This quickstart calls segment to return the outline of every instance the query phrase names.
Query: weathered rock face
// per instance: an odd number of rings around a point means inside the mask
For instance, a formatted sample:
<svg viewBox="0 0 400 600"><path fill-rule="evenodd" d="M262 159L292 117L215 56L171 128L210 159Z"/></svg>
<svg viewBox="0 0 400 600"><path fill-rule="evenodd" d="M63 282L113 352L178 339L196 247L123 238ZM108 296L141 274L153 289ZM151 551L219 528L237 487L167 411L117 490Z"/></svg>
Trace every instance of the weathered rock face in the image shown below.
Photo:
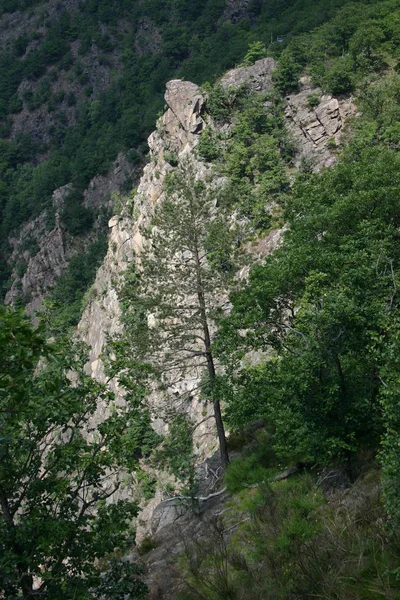
<svg viewBox="0 0 400 600"><path fill-rule="evenodd" d="M22 297L23 301L27 302L26 309L27 313L31 314L40 309L42 300L48 290L53 287L58 276L62 274L67 267L70 254L66 241L65 232L61 226L57 215L55 228L47 232L45 222L45 214L25 225L17 239L10 239L14 249L9 262L17 266L13 273L14 283L5 298L5 304L13 304L17 299ZM23 250L24 242L35 248L33 257L30 250ZM26 270L22 277L18 277L18 269L21 264Z"/></svg>
<svg viewBox="0 0 400 600"><path fill-rule="evenodd" d="M199 89L195 84L177 80L168 83L165 98L168 108L165 114L157 123L157 130L148 138L151 161L145 168L135 197L134 216L125 215L111 219L109 223L110 231L109 249L103 265L99 270L91 293L92 297L78 327L79 335L91 346L90 357L90 370L93 377L104 380L103 364L100 357L108 336L119 330L120 309L116 289L122 273L141 251L143 247L141 227L147 223L157 203L164 198L163 184L167 173L173 169L166 159L168 152L173 152L178 159L193 151L198 141L198 137L203 125L201 112L204 101ZM198 436L203 440L197 451L203 451L211 445L211 449L215 449L215 436L208 422L198 428ZM204 408L197 398L193 398L190 409L197 417ZM205 166L195 161L197 176L202 177L206 172ZM190 378L181 384L188 388L196 386L196 378ZM162 429L163 424L155 421L155 426ZM98 419L101 419L101 407L99 407ZM157 403L157 397L153 397L152 402Z"/></svg>
<svg viewBox="0 0 400 600"><path fill-rule="evenodd" d="M267 58L256 61L255 64L247 67L240 67L227 72L221 79L221 83L223 87L227 87L247 85L255 92L267 91L272 86L272 73L276 67L276 63L274 59L268 56Z"/></svg>
<svg viewBox="0 0 400 600"><path fill-rule="evenodd" d="M41 308L43 299L54 286L58 277L67 270L69 259L76 253L84 250L96 237L97 233L96 229L85 236L74 238L68 234L63 226L59 216L64 204L64 200L70 189L68 185L56 190L53 195L52 201L55 212L55 226L49 230L46 224L46 213L44 212L24 226L17 237L11 237L9 241L13 249L9 262L15 267L12 274L13 284L5 299L5 304L13 304L18 297L23 299L28 314L33 314ZM84 194L84 204L96 212L100 210L111 210L112 200L112 194L136 177L137 170L127 161L126 157L120 154L114 163L108 174L104 176L96 176L90 183Z"/></svg>
<svg viewBox="0 0 400 600"><path fill-rule="evenodd" d="M285 112L288 128L292 132L298 148L297 167L304 160L308 161L312 169L317 172L323 168L333 166L336 162L336 157L334 153L335 147L340 141L345 123L355 114L356 108L351 99L339 100L327 94L322 94L321 90L311 87L309 78L305 77L300 80L301 92L287 96L287 108ZM312 96L318 99L316 106L310 107L308 99Z"/></svg>
<svg viewBox="0 0 400 600"><path fill-rule="evenodd" d="M123 272L143 249L141 226L147 224L157 203L162 202L164 197L163 185L166 175L174 168L167 162L173 152L175 163L191 153L196 177L202 178L211 173L209 168L195 158L195 149L204 126L202 111L205 100L197 86L189 82L174 80L167 84L166 96L167 111L157 124L157 130L149 137L150 161L145 168L136 194L133 215L123 214L112 218L109 223L110 231L109 249L103 265L99 270L91 295L91 299L79 324L78 333L91 347L89 369L93 377L104 381L105 377L101 354L105 347L108 336L119 331L121 310L116 290ZM143 509L139 517L138 540L151 533L159 546L146 559L149 570L148 579L154 598L174 598L177 590L171 591L174 585L169 577L168 555L174 561L182 549L181 534L195 537L202 534L206 520L222 509L223 496L214 497L202 505L202 513L196 517L186 512L179 501L167 502L161 485L154 498ZM316 91L304 87L301 92L288 98L287 122L299 145L299 162L304 153L313 160L313 168L317 170L324 165L333 164L334 158L328 145L330 137L339 135L345 120L352 111L333 98L324 97L316 109L308 109L307 97ZM250 85L254 90L267 90L271 84L271 75L275 64L272 59L265 59L252 66L231 71L221 80L224 86ZM214 419L208 418L195 431L195 444L199 462L212 456L217 448ZM251 249L254 260L258 260L273 251L281 241L283 229L278 229L253 244ZM211 406L204 415L204 406L194 392L188 409L195 423L212 416ZM193 372L181 381L179 391L196 389L200 373ZM166 398L153 393L150 402L161 410ZM159 419L154 421L154 427L161 432L165 431L165 423ZM123 392L113 383L118 398L123 402ZM96 418L101 422L103 407L99 406ZM209 487L204 495L211 493L217 488ZM207 481L208 475L204 473L201 481ZM320 125L310 126L316 120ZM217 479L210 478L214 486ZM242 275L246 278L247 268Z"/></svg>

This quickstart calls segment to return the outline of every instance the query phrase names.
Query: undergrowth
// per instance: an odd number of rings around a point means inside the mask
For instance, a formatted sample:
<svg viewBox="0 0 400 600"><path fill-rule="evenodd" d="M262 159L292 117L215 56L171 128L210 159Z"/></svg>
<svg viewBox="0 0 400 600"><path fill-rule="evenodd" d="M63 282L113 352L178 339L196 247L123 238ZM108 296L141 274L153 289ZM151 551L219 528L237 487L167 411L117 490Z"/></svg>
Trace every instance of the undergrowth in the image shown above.
<svg viewBox="0 0 400 600"><path fill-rule="evenodd" d="M396 578L395 571L399 558L399 542L386 528L385 515L380 495L380 472L372 469L348 489L331 491L328 495L323 493L315 473L305 472L279 481L274 478L277 472L273 457L266 452L267 444L263 445L256 444L254 448L232 462L227 471L225 479L228 490L234 494L227 511L208 522L206 535L194 541L185 540L185 550L180 566L185 591L179 600L287 600L317 598L322 600L393 599L400 598L400 582Z"/></svg>

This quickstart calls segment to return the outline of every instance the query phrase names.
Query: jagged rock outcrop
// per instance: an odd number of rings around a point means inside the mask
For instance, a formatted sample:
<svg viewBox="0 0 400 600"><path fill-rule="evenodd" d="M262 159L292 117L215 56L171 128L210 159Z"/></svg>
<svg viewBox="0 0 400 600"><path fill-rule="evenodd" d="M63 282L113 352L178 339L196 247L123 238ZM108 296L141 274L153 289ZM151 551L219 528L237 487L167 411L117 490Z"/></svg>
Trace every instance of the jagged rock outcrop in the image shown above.
<svg viewBox="0 0 400 600"><path fill-rule="evenodd" d="M67 268L71 250L67 247L65 233L60 223L58 215L56 215L56 225L51 231L47 231L45 213L24 226L18 238L10 239L14 249L9 262L17 266L12 274L14 282L5 299L5 304L14 304L20 297L26 305L27 314L32 314L41 308L42 299L45 295L55 284L56 280ZM28 243L33 250L28 249L24 250L24 244ZM21 268L27 270L20 277L21 273Z"/></svg>
<svg viewBox="0 0 400 600"><path fill-rule="evenodd" d="M334 166L336 162L335 150L341 139L345 123L355 114L356 108L351 99L337 99L328 94L323 94L319 88L312 88L309 77L303 77L300 81L301 91L286 97L287 107L285 113L288 127L294 138L299 151L296 162L298 167L304 159L316 173L324 167ZM310 105L310 96L315 102L315 106Z"/></svg>
<svg viewBox="0 0 400 600"><path fill-rule="evenodd" d="M13 285L5 297L5 304L12 304L21 297L26 307L27 313L32 315L41 308L43 299L54 286L58 277L67 269L69 260L73 255L84 250L97 236L96 228L84 236L75 238L68 234L60 219L60 213L63 208L65 198L70 189L68 185L58 189L53 193L52 202L55 212L54 225L49 229L45 211L26 224L16 236L8 239L13 250L8 262L15 267L12 274ZM127 182L137 177L137 170L127 160L125 156L120 154L107 175L96 176L90 183L84 194L84 204L98 214L103 210L108 211L112 209L112 194L120 190Z"/></svg>
<svg viewBox="0 0 400 600"><path fill-rule="evenodd" d="M256 92L266 91L272 86L272 74L277 65L275 61L271 56L263 59L256 61L254 65L233 69L227 72L221 79L221 85L224 87L228 87L246 85Z"/></svg>
<svg viewBox="0 0 400 600"><path fill-rule="evenodd" d="M135 197L134 216L125 214L112 218L109 223L110 229L109 249L103 265L99 270L91 293L92 297L78 327L79 335L91 346L90 357L90 371L95 378L104 379L103 363L100 356L108 336L119 329L120 308L116 290L121 274L143 247L141 227L147 223L157 203L162 201L164 194L163 185L166 174L174 168L167 162L168 152L172 152L179 158L194 150L203 124L201 113L204 100L197 85L188 82L175 80L168 83L165 98L168 108L165 114L157 123L157 129L148 139L151 160L145 167ZM200 436L204 436L201 444L203 448L207 447L211 439L215 448L214 436L210 435L207 442L207 426L197 428ZM190 410L200 414L203 408L194 397ZM196 161L197 177L202 177L206 171L205 166ZM196 378L181 383L188 390L196 386ZM154 426L162 427L161 422Z"/></svg>

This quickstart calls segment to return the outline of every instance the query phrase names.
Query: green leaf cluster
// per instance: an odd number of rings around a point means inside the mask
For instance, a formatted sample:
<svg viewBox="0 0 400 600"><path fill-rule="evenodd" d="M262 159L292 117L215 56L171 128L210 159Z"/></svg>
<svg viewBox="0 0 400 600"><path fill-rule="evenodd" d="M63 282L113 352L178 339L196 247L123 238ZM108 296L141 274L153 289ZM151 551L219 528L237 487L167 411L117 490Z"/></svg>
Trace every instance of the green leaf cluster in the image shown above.
<svg viewBox="0 0 400 600"><path fill-rule="evenodd" d="M47 342L42 325L35 330L21 312L0 308L0 344L2 355L0 371L0 506L1 516L0 569L1 573L0 590L8 598L26 598L38 593L44 598L78 598L82 600L92 598L95 589L102 582L100 561L119 548L123 551L131 540L130 524L137 511L136 505L129 501L107 502L119 488L119 458L114 445L124 434L123 427L129 413L129 405L119 408L119 415L104 419L97 429L92 425L100 402L106 409L114 398L105 387L86 375L83 368L87 359L86 348L61 341ZM138 580L131 589L143 595L133 596L143 598L144 587Z"/></svg>

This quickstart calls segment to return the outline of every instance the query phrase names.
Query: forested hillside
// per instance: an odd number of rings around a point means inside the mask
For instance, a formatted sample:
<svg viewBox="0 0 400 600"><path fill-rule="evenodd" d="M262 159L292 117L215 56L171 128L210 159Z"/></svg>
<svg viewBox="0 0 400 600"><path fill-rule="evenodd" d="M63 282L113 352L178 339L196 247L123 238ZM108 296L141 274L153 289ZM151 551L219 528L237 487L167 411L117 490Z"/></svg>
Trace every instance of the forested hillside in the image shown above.
<svg viewBox="0 0 400 600"><path fill-rule="evenodd" d="M1 2L0 60L2 128L1 231L3 292L10 286L9 236L37 216L74 239L79 249L52 288L49 303L34 328L22 310L0 306L0 428L0 595L12 599L78 599L263 600L400 598L400 411L399 407L400 317L398 291L400 283L400 0L238 1L44 2ZM117 157L145 170L136 191L128 179L113 198L110 242L105 238L107 211L84 200L90 180L109 171ZM68 184L57 206L52 192ZM28 243L24 251L33 257L38 248ZM226 70L236 65L242 67L220 79Z"/></svg>
<svg viewBox="0 0 400 600"><path fill-rule="evenodd" d="M81 235L92 227L96 217L81 204L83 191L94 176L106 172L120 150L128 153L128 160L141 162L146 151L146 139L153 127L157 113L162 109L164 88L167 80L179 76L200 84L215 77L242 60L251 41L260 40L267 45L279 35L291 35L314 27L335 13L335 8L346 2L321 2L310 11L311 2L248 2L226 4L224 0L204 2L118 2L3 2L1 8L3 33L0 37L1 112L2 180L0 208L1 220L1 283L4 295L10 285L11 265L7 264L9 254L8 237L26 221L47 209L47 228L54 224L54 208L51 202L52 191L71 182L72 188L66 200L62 216L64 225L72 235ZM274 43L271 50L280 52L280 44Z"/></svg>

